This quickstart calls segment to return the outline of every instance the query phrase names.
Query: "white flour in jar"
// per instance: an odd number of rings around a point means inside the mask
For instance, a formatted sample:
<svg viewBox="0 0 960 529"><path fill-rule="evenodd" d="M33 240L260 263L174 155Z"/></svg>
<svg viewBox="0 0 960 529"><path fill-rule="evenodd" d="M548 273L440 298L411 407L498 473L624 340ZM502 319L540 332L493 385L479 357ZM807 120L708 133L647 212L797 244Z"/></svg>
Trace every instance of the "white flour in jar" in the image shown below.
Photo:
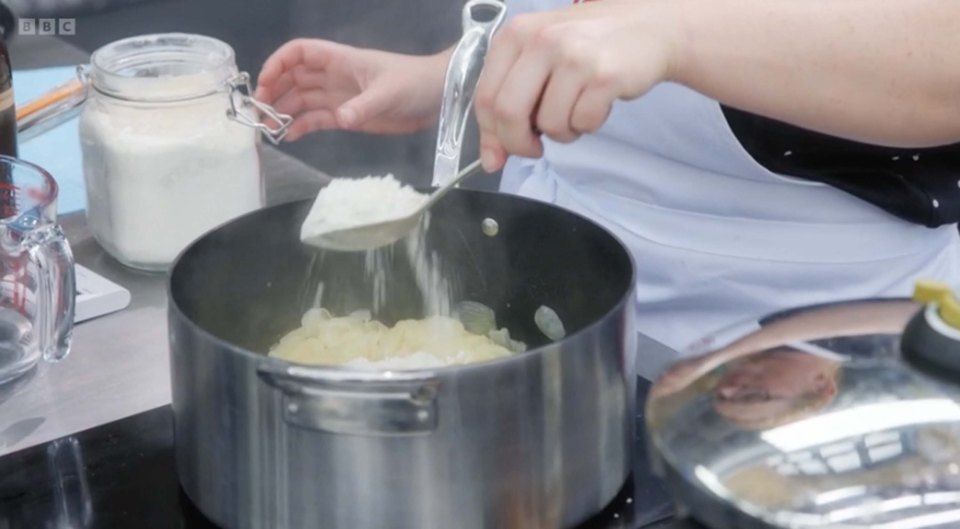
<svg viewBox="0 0 960 529"><path fill-rule="evenodd" d="M263 191L256 130L226 118L229 103L225 94L219 93L190 101L164 105L117 102L89 104L81 118L80 129L88 203L88 221L99 242L120 261L139 268L165 269L186 246L213 227L263 206ZM154 80L157 92L183 90L198 82L197 75Z"/></svg>

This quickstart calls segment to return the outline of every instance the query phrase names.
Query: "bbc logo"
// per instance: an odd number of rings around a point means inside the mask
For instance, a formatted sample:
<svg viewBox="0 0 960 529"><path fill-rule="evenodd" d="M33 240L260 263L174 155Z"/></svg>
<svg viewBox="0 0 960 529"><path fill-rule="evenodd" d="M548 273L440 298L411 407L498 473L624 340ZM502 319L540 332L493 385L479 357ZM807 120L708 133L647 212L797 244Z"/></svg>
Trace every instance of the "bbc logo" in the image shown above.
<svg viewBox="0 0 960 529"><path fill-rule="evenodd" d="M39 19L25 18L20 18L18 26L18 33L21 35L76 35L76 20L73 18L43 18Z"/></svg>

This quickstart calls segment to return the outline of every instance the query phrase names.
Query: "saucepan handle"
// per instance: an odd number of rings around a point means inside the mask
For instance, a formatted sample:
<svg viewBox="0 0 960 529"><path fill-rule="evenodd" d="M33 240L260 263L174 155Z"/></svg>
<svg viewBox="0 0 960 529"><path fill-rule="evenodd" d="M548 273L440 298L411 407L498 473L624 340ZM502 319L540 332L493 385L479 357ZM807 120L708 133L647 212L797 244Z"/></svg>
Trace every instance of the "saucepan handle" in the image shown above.
<svg viewBox="0 0 960 529"><path fill-rule="evenodd" d="M438 426L437 399L440 382L433 372L402 372L366 371L298 366L275 360L268 360L258 365L258 375L263 382L282 393L283 419L290 425L310 430L339 434L386 437L428 435Z"/></svg>

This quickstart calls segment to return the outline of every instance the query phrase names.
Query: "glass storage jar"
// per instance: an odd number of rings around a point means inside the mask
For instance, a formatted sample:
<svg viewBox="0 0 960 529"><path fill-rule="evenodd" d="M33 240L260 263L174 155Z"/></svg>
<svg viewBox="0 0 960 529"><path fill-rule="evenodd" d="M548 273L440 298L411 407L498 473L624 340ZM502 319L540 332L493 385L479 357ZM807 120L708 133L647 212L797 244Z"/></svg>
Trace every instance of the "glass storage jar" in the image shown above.
<svg viewBox="0 0 960 529"><path fill-rule="evenodd" d="M276 143L283 136L290 119L251 99L248 75L237 70L233 48L221 41L203 36L184 34L160 34L134 37L114 42L94 51L90 65L79 70L88 94L79 121L87 199L87 218L93 234L106 251L127 266L152 271L165 271L184 248L205 232L229 220L264 206L264 189L259 152L259 133L263 132ZM273 129L260 121L260 113L267 113L279 127Z"/></svg>

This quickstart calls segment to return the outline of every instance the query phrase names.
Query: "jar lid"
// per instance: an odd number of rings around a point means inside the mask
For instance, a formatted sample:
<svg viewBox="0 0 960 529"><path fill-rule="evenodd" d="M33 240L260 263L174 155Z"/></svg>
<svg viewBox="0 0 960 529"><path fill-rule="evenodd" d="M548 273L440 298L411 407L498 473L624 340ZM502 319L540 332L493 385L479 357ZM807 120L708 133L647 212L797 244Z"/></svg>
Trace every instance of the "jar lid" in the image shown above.
<svg viewBox="0 0 960 529"><path fill-rule="evenodd" d="M681 510L717 529L836 527L880 527L892 529L960 526L960 386L941 361L933 364L929 359L960 359L960 304L953 308L956 297L930 285L918 285L917 299L931 304L926 308L908 300L868 300L804 308L769 317L747 334L732 338L725 335L724 343L707 354L676 364L653 386L646 410L652 459L677 501Z"/></svg>
<svg viewBox="0 0 960 529"><path fill-rule="evenodd" d="M141 102L171 102L187 100L222 91L227 83L237 75L234 50L227 44L217 39L205 36L180 33L165 33L131 37L113 42L98 49L92 54L89 75L95 90L115 98Z"/></svg>

